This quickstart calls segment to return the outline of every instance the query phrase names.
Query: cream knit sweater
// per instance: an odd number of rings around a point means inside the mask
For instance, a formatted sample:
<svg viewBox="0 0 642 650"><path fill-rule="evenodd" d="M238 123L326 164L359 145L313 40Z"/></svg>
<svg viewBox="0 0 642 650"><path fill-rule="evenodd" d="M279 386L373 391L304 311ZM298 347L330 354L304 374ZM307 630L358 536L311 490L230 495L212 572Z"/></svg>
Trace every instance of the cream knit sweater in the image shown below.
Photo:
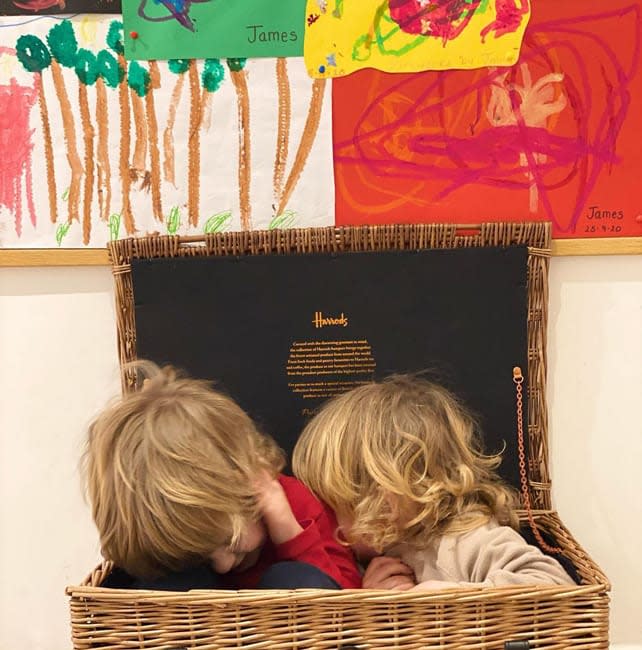
<svg viewBox="0 0 642 650"><path fill-rule="evenodd" d="M413 569L418 585L413 589L434 589L473 586L484 586L493 587L523 585L574 585L573 581L556 560L544 554L537 548L529 544L513 529L493 521L465 533L442 536L425 549L419 550L403 545L399 545L386 554L399 558Z"/></svg>

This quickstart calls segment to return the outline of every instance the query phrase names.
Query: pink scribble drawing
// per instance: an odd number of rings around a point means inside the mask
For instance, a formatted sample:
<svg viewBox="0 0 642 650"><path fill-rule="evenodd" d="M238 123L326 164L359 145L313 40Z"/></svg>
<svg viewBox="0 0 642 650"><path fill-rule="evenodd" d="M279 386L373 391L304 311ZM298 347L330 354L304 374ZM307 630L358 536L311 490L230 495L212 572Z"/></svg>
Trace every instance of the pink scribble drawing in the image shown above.
<svg viewBox="0 0 642 650"><path fill-rule="evenodd" d="M441 38L444 44L454 39L465 29L479 7L481 0L472 0L468 3L464 0L389 0L388 4L391 18L396 22L401 30L407 33Z"/></svg>
<svg viewBox="0 0 642 650"><path fill-rule="evenodd" d="M555 234L575 233L577 225L596 201L593 194L601 177L600 196L614 196L610 209L618 208L626 197L625 176L610 176L623 162L621 151L626 151L630 160L639 161L639 152L619 136L626 123L627 133L631 134L631 93L640 101L641 2L628 2L609 10L532 22L525 33L518 64L510 68L491 68L475 71L449 71L389 76L370 70L361 71L348 80L336 79L333 86L335 176L337 183L337 223L384 223L388 221L410 221L459 219L468 212L501 215L505 218L528 217L529 213L553 222ZM569 2L568 14L584 6L581 2Z"/></svg>
<svg viewBox="0 0 642 650"><path fill-rule="evenodd" d="M30 128L30 112L38 97L36 86L25 86L18 84L15 78L11 78L8 84L0 84L0 152L0 206L6 207L15 217L15 231L20 237L22 230L22 201L23 191L26 196L29 215L32 225L36 226L36 216L33 198L32 183L32 167L31 158L34 144L32 140L34 130ZM15 49L0 46L0 53L15 55Z"/></svg>
<svg viewBox="0 0 642 650"><path fill-rule="evenodd" d="M526 127L545 130L549 117L563 111L567 105L567 98L561 89L555 98L555 85L563 82L565 76L561 73L550 73L541 77L533 85L528 65L524 62L520 66L522 84L507 81L510 72L501 73L490 89L491 93L486 113L487 118L493 127L517 126L521 119ZM529 209L531 213L536 213L538 208L538 189L532 171L527 171L526 175L530 182L530 194ZM538 168L546 162L546 153L534 152L531 158ZM519 154L519 165L526 168L530 165L526 152Z"/></svg>
<svg viewBox="0 0 642 650"><path fill-rule="evenodd" d="M490 4L478 0L389 0L388 4L391 18L406 33L440 38L446 47L447 42L456 39L468 26L474 15L479 11L485 11L489 4L494 5L496 17L480 33L482 43L490 32L495 32L495 38L516 31L519 27L524 16L528 13L530 6L529 0L490 0Z"/></svg>

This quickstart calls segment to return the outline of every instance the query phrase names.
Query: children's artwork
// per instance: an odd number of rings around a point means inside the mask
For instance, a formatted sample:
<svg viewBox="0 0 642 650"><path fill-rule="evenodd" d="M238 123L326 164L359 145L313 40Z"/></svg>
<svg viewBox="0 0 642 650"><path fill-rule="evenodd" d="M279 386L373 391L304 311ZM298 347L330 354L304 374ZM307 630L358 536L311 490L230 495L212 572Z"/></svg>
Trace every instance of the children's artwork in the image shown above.
<svg viewBox="0 0 642 650"><path fill-rule="evenodd" d="M30 15L39 14L43 15L62 14L91 13L121 13L121 0L0 0L0 15Z"/></svg>
<svg viewBox="0 0 642 650"><path fill-rule="evenodd" d="M538 0L524 38L519 62L511 68L493 67L472 71L427 72L411 75L387 75L371 69L334 82L333 91L336 214L337 224L408 222L475 223L492 220L546 220L554 223L554 238L642 236L642 199L636 189L642 173L639 121L642 114L642 76L640 65L642 1L638 0L614 0L606 5L600 0Z"/></svg>
<svg viewBox="0 0 642 650"><path fill-rule="evenodd" d="M364 68L373 68L389 72L414 72L426 70L469 69L492 65L506 66L514 64L517 60L523 35L530 15L530 0L306 0L305 59L309 74L317 78L342 76Z"/></svg>
<svg viewBox="0 0 642 650"><path fill-rule="evenodd" d="M250 0L227 2L216 0L123 0L123 19L125 27L125 55L127 59L217 58L232 57L294 57L303 55L305 0Z"/></svg>
<svg viewBox="0 0 642 650"><path fill-rule="evenodd" d="M193 234L230 230L333 224L334 202L329 88L324 80L310 80L301 59L216 59L139 63L124 60L122 24L110 18L90 19L80 16L70 20L44 18L17 26L0 23L0 141L4 144L0 172L0 245L7 247L104 246L108 240L138 234Z"/></svg>

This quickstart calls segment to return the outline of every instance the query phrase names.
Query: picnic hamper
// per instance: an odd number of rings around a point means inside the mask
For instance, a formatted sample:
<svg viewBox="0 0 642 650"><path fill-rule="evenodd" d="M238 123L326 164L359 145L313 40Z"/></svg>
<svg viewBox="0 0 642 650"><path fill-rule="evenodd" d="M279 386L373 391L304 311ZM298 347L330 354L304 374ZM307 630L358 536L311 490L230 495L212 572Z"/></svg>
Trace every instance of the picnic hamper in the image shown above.
<svg viewBox="0 0 642 650"><path fill-rule="evenodd" d="M471 650L496 648L589 649L608 648L609 586L607 578L574 539L551 507L547 436L546 383L546 348L548 265L550 254L550 225L543 223L492 223L473 226L446 224L301 229L224 233L186 238L155 236L111 242L109 247L116 289L119 352L122 365L139 356L132 265L140 261L218 258L243 259L254 256L338 255L364 253L522 247L527 253L527 347L525 351L524 440L518 445L522 509L519 513L524 528L545 551L557 547L578 584L571 586L490 588L473 587L434 592L333 591L315 590L277 591L201 591L181 592L140 591L102 587L114 569L109 562L102 563L81 585L68 587L74 649L159 648L177 650L181 648L309 650L466 648ZM133 376L123 375L123 390L132 390Z"/></svg>

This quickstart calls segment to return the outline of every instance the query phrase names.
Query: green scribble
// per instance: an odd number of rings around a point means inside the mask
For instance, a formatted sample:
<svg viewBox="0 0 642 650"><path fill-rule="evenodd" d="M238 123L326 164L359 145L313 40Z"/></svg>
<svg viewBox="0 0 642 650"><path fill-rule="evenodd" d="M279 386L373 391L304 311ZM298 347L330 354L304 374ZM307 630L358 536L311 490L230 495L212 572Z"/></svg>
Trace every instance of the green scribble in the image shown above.
<svg viewBox="0 0 642 650"><path fill-rule="evenodd" d="M268 227L269 230L280 229L285 229L291 227L296 221L297 215L295 211L291 210L285 210L282 214L274 216L271 221Z"/></svg>
<svg viewBox="0 0 642 650"><path fill-rule="evenodd" d="M110 233L110 240L116 240L119 238L119 234L121 222L121 215L118 213L114 213L110 215L108 225Z"/></svg>
<svg viewBox="0 0 642 650"><path fill-rule="evenodd" d="M108 47L113 50L116 54L120 55L124 54L123 31L123 22L115 20L110 23L106 40Z"/></svg>
<svg viewBox="0 0 642 650"><path fill-rule="evenodd" d="M244 69L246 64L247 60L246 58L229 58L225 60L229 69L233 72L238 72Z"/></svg>
<svg viewBox="0 0 642 650"><path fill-rule="evenodd" d="M211 234L221 232L226 229L232 218L232 211L223 211L209 217L204 226L204 234Z"/></svg>
<svg viewBox="0 0 642 650"><path fill-rule="evenodd" d="M343 0L336 0L335 8L332 15L337 18L341 18L343 13Z"/></svg>
<svg viewBox="0 0 642 650"><path fill-rule="evenodd" d="M99 76L103 79L106 85L112 88L117 88L124 77L124 70L113 55L108 50L100 50L97 55L97 68Z"/></svg>
<svg viewBox="0 0 642 650"><path fill-rule="evenodd" d="M96 55L92 52L81 47L77 52L75 66L75 71L81 83L91 86L95 83L99 73L98 65Z"/></svg>
<svg viewBox="0 0 642 650"><path fill-rule="evenodd" d="M209 92L216 92L224 80L225 74L225 69L219 59L214 58L212 59L206 59L201 77L202 86Z"/></svg>
<svg viewBox="0 0 642 650"><path fill-rule="evenodd" d="M144 97L147 93L150 86L150 75L148 71L136 61L131 61L128 72L128 84L140 97Z"/></svg>
<svg viewBox="0 0 642 650"><path fill-rule="evenodd" d="M16 55L19 61L25 69L30 72L41 72L49 66L51 62L51 56L47 47L41 39L34 35L23 35L16 41Z"/></svg>
<svg viewBox="0 0 642 650"><path fill-rule="evenodd" d="M374 19L375 31L375 38L380 55L400 57L419 46L428 42L429 36L422 34L417 36L415 39L399 48L394 48L386 46L386 42L395 36L401 31L401 27L396 23L388 13L385 13L386 3L383 3L378 9ZM365 61L370 58L372 44L370 34L364 34L355 41L353 48L353 60ZM488 9L490 0L482 0L475 13L484 13ZM384 35L381 25L382 21L391 24L389 29ZM473 0L465 0L465 4L472 4ZM460 18L467 10L462 8Z"/></svg>
<svg viewBox="0 0 642 650"><path fill-rule="evenodd" d="M61 200L66 202L67 200L68 202L70 187L67 187L64 191L61 196Z"/></svg>
<svg viewBox="0 0 642 650"><path fill-rule="evenodd" d="M62 246L61 245L62 241L67 234L71 226L71 222L65 222L67 223L62 223L58 225L55 236L58 247Z"/></svg>
<svg viewBox="0 0 642 650"><path fill-rule="evenodd" d="M377 11L374 22L375 28L375 40L380 54L386 56L393 56L398 57L403 56L412 50L430 41L427 35L418 35L415 39L399 48L391 47L385 43L402 31L400 26L391 18L389 14L385 13L385 2ZM370 58L372 42L370 34L367 33L360 36L355 42L352 53L353 60L362 61L366 61ZM485 12L489 5L489 0L483 0L475 12L481 13ZM382 22L390 23L390 28L384 33L381 27ZM466 0L466 4L470 4L473 0Z"/></svg>
<svg viewBox="0 0 642 650"><path fill-rule="evenodd" d="M390 29L386 34L383 34L378 23L375 28L375 38L380 54L385 55L402 56L419 46L427 42L427 37L423 35L418 36L414 40L400 48L396 49L388 49L384 43L402 30L395 22L395 26ZM353 60L360 61L366 61L370 58L372 51L372 44L371 35L367 33L359 37L355 42L352 53Z"/></svg>
<svg viewBox="0 0 642 650"><path fill-rule="evenodd" d="M366 33L361 35L354 43L352 53L352 59L356 61L367 61L371 55L371 39L370 35Z"/></svg>
<svg viewBox="0 0 642 650"><path fill-rule="evenodd" d="M168 66L171 72L178 75L183 74L189 69L190 59L170 59L168 62Z"/></svg>
<svg viewBox="0 0 642 650"><path fill-rule="evenodd" d="M166 221L167 232L171 235L176 234L181 224L179 207L174 205L171 209Z"/></svg>
<svg viewBox="0 0 642 650"><path fill-rule="evenodd" d="M49 31L47 37L47 42L53 58L62 66L71 68L75 67L78 44L72 23L66 19L52 27Z"/></svg>
<svg viewBox="0 0 642 650"><path fill-rule="evenodd" d="M377 45L381 54L385 55L402 56L419 46L427 43L427 37L422 35L417 37L412 41L401 48L391 49L386 48L385 41L393 36L401 30L398 26L385 35L383 35L379 27L375 30Z"/></svg>

